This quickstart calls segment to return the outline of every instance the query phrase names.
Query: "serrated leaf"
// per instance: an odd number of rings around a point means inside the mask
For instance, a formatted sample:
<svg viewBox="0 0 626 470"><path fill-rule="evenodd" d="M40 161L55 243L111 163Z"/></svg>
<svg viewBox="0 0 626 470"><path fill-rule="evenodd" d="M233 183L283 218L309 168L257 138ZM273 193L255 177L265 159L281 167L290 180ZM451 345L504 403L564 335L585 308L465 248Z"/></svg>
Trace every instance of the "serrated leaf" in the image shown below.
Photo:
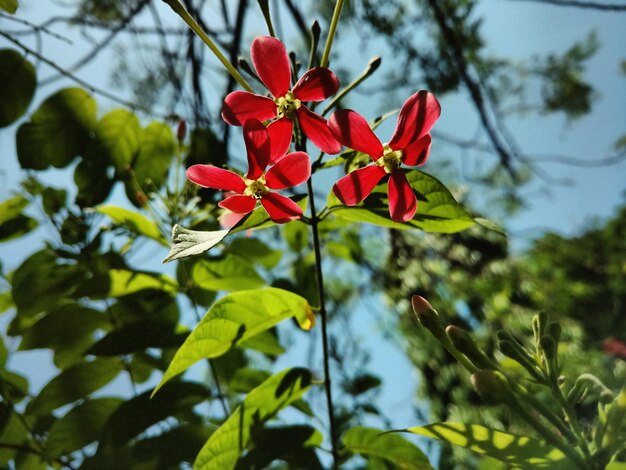
<svg viewBox="0 0 626 470"><path fill-rule="evenodd" d="M177 292L178 286L175 280L163 274L155 273L149 273L127 270L117 269L113 269L109 271L110 286L109 297L118 297L131 294L143 290L150 289L159 290L173 294Z"/></svg>
<svg viewBox="0 0 626 470"><path fill-rule="evenodd" d="M26 111L34 95L37 82L35 67L27 60L23 54L11 49L0 49L0 90L2 90L2 98L0 101L0 128L5 127L11 124L21 117ZM0 0L0 8L13 14L18 6L16 0L11 1L7 0Z"/></svg>
<svg viewBox="0 0 626 470"><path fill-rule="evenodd" d="M27 411L28 415L41 415L46 414L64 405L86 397L110 382L124 369L122 363L117 359L103 358L75 365L63 371L52 379L41 391L37 397L27 405Z"/></svg>
<svg viewBox="0 0 626 470"><path fill-rule="evenodd" d="M133 113L124 109L117 109L108 113L99 120L95 130L99 143L108 154L118 171L123 172L131 163L134 157L139 150L142 136L142 130L137 116Z"/></svg>
<svg viewBox="0 0 626 470"><path fill-rule="evenodd" d="M265 281L256 271L251 263L245 259L237 255L229 254L222 258L209 260L203 259L194 264L191 275L196 285L204 289L216 291L222 290L229 291L233 291L258 288L264 285Z"/></svg>
<svg viewBox="0 0 626 470"><path fill-rule="evenodd" d="M82 154L95 126L96 118L96 102L85 90L78 88L68 88L59 91L48 98L41 105L31 116L30 120L19 127L16 138L18 158L22 167L26 169L42 170L52 166L59 168L65 167L76 157Z"/></svg>
<svg viewBox="0 0 626 470"><path fill-rule="evenodd" d="M0 0L0 9L2 9L6 11L11 14L15 13L18 7L18 1L16 0Z"/></svg>
<svg viewBox="0 0 626 470"><path fill-rule="evenodd" d="M311 384L311 374L307 369L295 368L283 371L271 377L258 387L251 391L220 428L214 432L199 453L194 464L194 470L228 470L234 468L238 458L248 443L252 429L261 425L273 417L277 412L302 396Z"/></svg>
<svg viewBox="0 0 626 470"><path fill-rule="evenodd" d="M152 399L149 392L142 393L121 404L111 416L105 427L100 445L104 448L110 447L117 448L127 443L128 441L153 425L181 411L187 411L210 397L210 391L202 384L191 382L172 382L163 388L162 393Z"/></svg>
<svg viewBox="0 0 626 470"><path fill-rule="evenodd" d="M164 245L168 244L161 233L156 223L146 217L142 214L135 211L112 205L106 205L96 208L97 211L109 217L115 223L123 226L132 232L152 239Z"/></svg>
<svg viewBox="0 0 626 470"><path fill-rule="evenodd" d="M409 441L398 435L392 434L381 434L384 432L378 429L359 426L349 429L342 438L346 449L351 452L383 459L393 464L395 468L406 470L433 470L425 454L415 445Z"/></svg>
<svg viewBox="0 0 626 470"><path fill-rule="evenodd" d="M174 225L172 232L172 238L170 252L162 263L167 263L185 257L198 255L207 251L222 241L229 232L229 230L209 231L198 231L186 229L178 225Z"/></svg>
<svg viewBox="0 0 626 470"><path fill-rule="evenodd" d="M526 436L521 436L489 428L484 426L454 422L443 422L420 427L409 428L404 431L444 441L457 446L463 447L482 455L486 455L516 467L531 468L569 469L576 467L561 451L542 441Z"/></svg>
<svg viewBox="0 0 626 470"><path fill-rule="evenodd" d="M288 318L295 317L304 328L310 327L311 308L305 299L293 293L278 288L266 288L262 289L241 291L228 294L216 302L194 329L180 349L176 353L158 386L154 389L154 395L162 385L176 375L181 373L201 359L218 357L240 342L247 340Z"/></svg>
<svg viewBox="0 0 626 470"><path fill-rule="evenodd" d="M409 183L418 195L418 202L417 213L413 219L405 223L394 222L390 219L388 202L386 194L387 188L387 182L379 184L365 201L353 207L344 206L331 191L328 198L327 205L331 212L338 218L355 222L368 223L390 228L405 229L413 229L417 228L427 232L452 233L464 230L472 226L476 223L442 183L435 178L427 174L416 170L406 172Z"/></svg>
<svg viewBox="0 0 626 470"><path fill-rule="evenodd" d="M71 410L53 424L46 439L45 450L47 456L54 458L74 452L99 439L103 427L111 415L124 400L117 398L97 398L80 404Z"/></svg>

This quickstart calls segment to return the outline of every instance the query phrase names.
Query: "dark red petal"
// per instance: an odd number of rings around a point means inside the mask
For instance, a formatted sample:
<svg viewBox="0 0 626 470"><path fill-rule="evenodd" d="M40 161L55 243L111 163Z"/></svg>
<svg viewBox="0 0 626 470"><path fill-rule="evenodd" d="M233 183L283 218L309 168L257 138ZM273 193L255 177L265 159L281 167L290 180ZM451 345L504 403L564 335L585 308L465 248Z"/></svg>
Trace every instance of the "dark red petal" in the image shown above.
<svg viewBox="0 0 626 470"><path fill-rule="evenodd" d="M404 155L403 163L409 166L420 166L424 164L428 158L431 146L431 137L429 133L421 138L413 142L403 149Z"/></svg>
<svg viewBox="0 0 626 470"><path fill-rule="evenodd" d="M300 218L302 215L302 210L295 202L288 198L277 193L270 192L261 197L261 203L266 210L273 221L277 223L285 223Z"/></svg>
<svg viewBox="0 0 626 470"><path fill-rule="evenodd" d="M326 119L312 112L303 105L297 111L299 122L304 133L319 149L328 154L337 154L341 149L341 145L335 137L328 126Z"/></svg>
<svg viewBox="0 0 626 470"><path fill-rule="evenodd" d="M190 167L186 170L186 175L189 180L198 185L203 187L235 192L241 194L246 188L245 182L243 181L242 177L230 171L210 165L197 164Z"/></svg>
<svg viewBox="0 0 626 470"><path fill-rule="evenodd" d="M371 165L356 170L348 174L337 181L333 187L333 192L342 203L349 206L352 206L364 200L371 192L385 174L385 170L381 167L376 165Z"/></svg>
<svg viewBox="0 0 626 470"><path fill-rule="evenodd" d="M292 90L296 98L302 101L321 101L336 93L339 87L339 81L335 74L327 68L323 67L316 67L306 72L298 81Z"/></svg>
<svg viewBox="0 0 626 470"><path fill-rule="evenodd" d="M271 144L269 134L266 127L259 120L252 119L245 122L243 130L245 144L247 152L248 165L249 165L246 178L256 180L261 176L269 163L271 151Z"/></svg>
<svg viewBox="0 0 626 470"><path fill-rule="evenodd" d="M224 121L231 125L242 126L246 120L254 118L262 121L270 119L276 116L276 105L272 99L244 91L236 91L229 94L225 99L221 114Z"/></svg>
<svg viewBox="0 0 626 470"><path fill-rule="evenodd" d="M440 105L433 94L424 90L422 90L409 97L401 108L395 130L389 144L392 149L403 149L412 142L429 133L441 113Z"/></svg>
<svg viewBox="0 0 626 470"><path fill-rule="evenodd" d="M284 117L269 124L267 128L270 136L271 144L271 150L270 163L274 164L276 163L285 156L289 149L292 137L293 124L291 120L285 117Z"/></svg>
<svg viewBox="0 0 626 470"><path fill-rule="evenodd" d="M242 195L235 195L227 198L221 201L218 205L223 208L229 210L234 213L241 214L246 214L254 210L256 203L256 199L250 196Z"/></svg>
<svg viewBox="0 0 626 470"><path fill-rule="evenodd" d="M311 176L311 165L308 154L299 151L287 155L283 158L275 165L268 170L266 174L266 184L269 188L277 190L296 186L306 181Z"/></svg>
<svg viewBox="0 0 626 470"><path fill-rule="evenodd" d="M384 151L382 144L373 132L364 117L352 110L345 109L334 112L329 119L329 127L341 143L350 148L369 155L375 160L382 156Z"/></svg>
<svg viewBox="0 0 626 470"><path fill-rule="evenodd" d="M417 206L417 200L412 188L409 184L403 171L399 170L392 173L388 182L388 194L390 214L393 221L400 222L405 222L413 218L416 212Z"/></svg>
<svg viewBox="0 0 626 470"><path fill-rule="evenodd" d="M284 44L279 40L273 37L265 36L255 37L251 47L251 57L254 67L260 78L267 87L273 96L277 98L286 94L290 90L291 70L288 55Z"/></svg>

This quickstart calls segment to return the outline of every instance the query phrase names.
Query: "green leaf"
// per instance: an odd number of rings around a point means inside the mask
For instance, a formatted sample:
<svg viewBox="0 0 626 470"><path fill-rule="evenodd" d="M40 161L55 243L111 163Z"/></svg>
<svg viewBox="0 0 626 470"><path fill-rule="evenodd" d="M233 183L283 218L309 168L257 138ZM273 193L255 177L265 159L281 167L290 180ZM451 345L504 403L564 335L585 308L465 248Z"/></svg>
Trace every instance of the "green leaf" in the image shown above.
<svg viewBox="0 0 626 470"><path fill-rule="evenodd" d="M234 253L247 260L260 264L268 269L274 268L279 262L282 256L282 251L272 249L258 238L242 237L238 237L231 241L227 248L227 252ZM295 224L286 224L290 226Z"/></svg>
<svg viewBox="0 0 626 470"><path fill-rule="evenodd" d="M114 379L123 369L122 363L117 359L101 358L90 362L80 363L65 370L55 377L44 387L36 398L27 405L27 413L31 415L41 415L46 414L62 406L80 399L84 399L93 392L99 389Z"/></svg>
<svg viewBox="0 0 626 470"><path fill-rule="evenodd" d="M233 376L228 384L230 390L236 393L247 393L258 386L265 381L272 375L269 372L262 370L246 367L242 367L235 370Z"/></svg>
<svg viewBox="0 0 626 470"><path fill-rule="evenodd" d="M30 120L19 127L16 138L18 158L22 167L26 169L43 170L52 165L57 168L62 168L66 166L77 156L82 155L94 129L96 120L96 102L87 92L79 88L69 88L60 91L49 97L42 104L32 115Z"/></svg>
<svg viewBox="0 0 626 470"><path fill-rule="evenodd" d="M0 9L2 9L6 11L11 14L15 13L18 7L18 1L16 0L0 0Z"/></svg>
<svg viewBox="0 0 626 470"><path fill-rule="evenodd" d="M97 144L92 140L83 153L83 157L74 170L74 181L78 190L75 199L76 204L82 207L92 207L104 202L109 195L115 181L109 174L110 161L105 153L100 151Z"/></svg>
<svg viewBox="0 0 626 470"><path fill-rule="evenodd" d="M97 398L80 404L54 423L49 432L44 449L47 456L54 458L74 452L99 439L103 427L111 415L124 400L117 398Z"/></svg>
<svg viewBox="0 0 626 470"><path fill-rule="evenodd" d="M237 462L235 469L242 470L257 468L271 468L271 463L276 460L284 462L291 468L296 468L302 470L322 470L322 466L313 448L321 446L323 439L322 434L313 427L305 425L294 425L290 426L266 428L254 433L252 441L253 448Z"/></svg>
<svg viewBox="0 0 626 470"><path fill-rule="evenodd" d="M0 293L0 314L1 314L14 307L14 304L12 296L10 291L7 291Z"/></svg>
<svg viewBox="0 0 626 470"><path fill-rule="evenodd" d="M108 154L110 159L114 164L118 171L125 172L127 168L132 162L134 157L140 149L140 144L142 136L142 129L136 115L129 111L124 109L118 109L110 112L101 118L97 125L95 130L99 143Z"/></svg>
<svg viewBox="0 0 626 470"><path fill-rule="evenodd" d="M163 274L155 273L149 273L127 270L117 269L113 269L109 271L110 284L109 297L118 297L134 293L142 290L149 289L161 290L173 294L177 292L178 286L175 280Z"/></svg>
<svg viewBox="0 0 626 470"><path fill-rule="evenodd" d="M187 425L175 428L162 433L158 436L146 438L139 441L134 445L133 457L136 462L146 463L148 468L167 469L181 468L181 462L192 463L202 446L206 441L210 434L209 430L205 427L200 425ZM101 467L99 468L113 468L111 467ZM111 462L115 465L115 461ZM156 466L148 466L156 464Z"/></svg>
<svg viewBox="0 0 626 470"><path fill-rule="evenodd" d="M143 393L121 404L112 415L105 427L101 441L101 446L105 448L110 446L114 448L120 447L127 443L128 441L153 425L180 412L187 412L196 405L210 398L210 391L203 385L191 382L172 382L164 387L158 396L151 398L149 392Z"/></svg>
<svg viewBox="0 0 626 470"><path fill-rule="evenodd" d="M284 353L285 351L275 334L268 330L267 330L245 341L240 342L238 346L244 348L254 349L265 354L277 356Z"/></svg>
<svg viewBox="0 0 626 470"><path fill-rule="evenodd" d="M355 427L348 430L343 437L343 441L346 449L351 452L373 457L384 459L393 464L395 468L406 470L431 470L432 467L424 453L415 445L409 441L398 435L392 434L385 434L379 429L364 427Z"/></svg>
<svg viewBox="0 0 626 470"><path fill-rule="evenodd" d="M418 204L416 216L411 220L405 223L394 222L390 218L387 198L386 194L387 186L386 182L377 186L372 193L364 202L352 207L344 206L331 191L328 198L327 204L333 215L339 218L353 222L368 223L390 228L405 229L413 229L417 228L427 232L453 233L464 230L474 225L475 222L460 204L453 197L447 188L435 178L425 173L415 170L405 173L411 186L418 193Z"/></svg>
<svg viewBox="0 0 626 470"><path fill-rule="evenodd" d="M42 200L42 204L45 212L49 217L59 212L66 205L67 197L67 191L64 189L58 189L51 187L44 187L41 194Z"/></svg>
<svg viewBox="0 0 626 470"><path fill-rule="evenodd" d="M3 223L16 217L21 214L23 210L29 205L29 201L24 197L18 195L5 200L0 203L0 223Z"/></svg>
<svg viewBox="0 0 626 470"><path fill-rule="evenodd" d="M355 396L357 396L367 392L370 390L380 386L382 382L379 377L370 374L364 373L366 374L360 374L345 383L343 388L349 393Z"/></svg>
<svg viewBox="0 0 626 470"><path fill-rule="evenodd" d="M200 287L204 289L217 291L220 290L233 291L258 288L264 285L265 281L256 271L251 263L240 256L230 254L220 259L205 260L201 260L194 264L192 271L191 276L195 283Z"/></svg>
<svg viewBox="0 0 626 470"><path fill-rule="evenodd" d="M272 227L276 225L271 219L263 207L259 207L245 218L237 225L231 229L230 233L236 233L241 231L261 229ZM304 195L297 195L292 198L305 213L308 203L308 196Z"/></svg>
<svg viewBox="0 0 626 470"><path fill-rule="evenodd" d="M112 205L106 205L96 208L97 211L109 217L113 222L126 228L132 232L152 239L164 245L168 244L161 233L156 223L146 217L142 214L128 209Z"/></svg>
<svg viewBox="0 0 626 470"><path fill-rule="evenodd" d="M22 215L16 217L0 224L0 242L3 242L18 238L34 230L38 226L38 222L34 219L30 217Z"/></svg>
<svg viewBox="0 0 626 470"><path fill-rule="evenodd" d="M303 223L289 223L283 225L283 236L290 249L296 253L299 253L309 246L309 227Z"/></svg>
<svg viewBox="0 0 626 470"><path fill-rule="evenodd" d="M174 225L172 232L171 248L169 253L163 261L165 263L189 256L194 256L203 253L207 251L222 241L229 232L229 230L209 231L197 231L186 229L178 225Z"/></svg>
<svg viewBox="0 0 626 470"><path fill-rule="evenodd" d="M111 332L101 339L90 348L86 353L98 356L114 356L127 354L153 347L156 348L164 348L179 347L184 341L187 335L183 333L178 335L174 330L175 324L147 320L140 322L134 323L115 330Z"/></svg>
<svg viewBox="0 0 626 470"><path fill-rule="evenodd" d="M161 386L177 374L181 373L201 359L218 357L240 342L247 340L288 318L295 317L303 328L307 329L312 326L312 309L304 298L290 292L275 288L264 288L264 289L240 291L228 294L216 302L194 329L180 349L176 353L158 386L154 389L154 395Z"/></svg>
<svg viewBox="0 0 626 470"><path fill-rule="evenodd" d="M16 51L11 49L0 49L0 88L2 91L2 100L0 100L0 128L5 127L11 124L21 117L26 111L34 95L37 82L35 68L23 55ZM4 9L10 13L14 13L17 6L16 0L12 5L6 0L0 0L0 8Z"/></svg>
<svg viewBox="0 0 626 470"><path fill-rule="evenodd" d="M404 431L448 442L454 445L466 448L476 453L494 458L513 466L531 468L569 469L575 467L560 450L534 438L512 434L488 428L480 425L466 424L454 422L442 422L420 427L412 427Z"/></svg>
<svg viewBox="0 0 626 470"><path fill-rule="evenodd" d="M605 470L626 470L626 463L614 462L610 462L605 468Z"/></svg>
<svg viewBox="0 0 626 470"><path fill-rule="evenodd" d="M234 468L238 458L247 445L251 435L251 431L270 419L279 411L302 396L311 384L311 374L307 369L295 368L283 371L273 376L248 394L241 405L237 407L224 424L213 433L198 455L194 464L194 470L228 470Z"/></svg>
<svg viewBox="0 0 626 470"><path fill-rule="evenodd" d="M137 184L146 194L151 193L160 188L165 181L167 173L172 159L175 153L177 145L171 130L166 124L158 122L153 122L144 129L139 151L131 164L132 170L132 174L131 179L126 182L126 192L129 199L133 204L141 206L142 204L137 199Z"/></svg>

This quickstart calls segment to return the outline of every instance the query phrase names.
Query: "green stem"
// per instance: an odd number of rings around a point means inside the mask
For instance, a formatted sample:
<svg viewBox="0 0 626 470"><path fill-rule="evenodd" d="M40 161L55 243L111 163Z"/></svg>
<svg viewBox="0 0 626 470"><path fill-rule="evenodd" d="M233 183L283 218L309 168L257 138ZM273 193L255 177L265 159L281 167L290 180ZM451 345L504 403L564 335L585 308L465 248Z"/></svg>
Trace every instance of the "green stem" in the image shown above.
<svg viewBox="0 0 626 470"><path fill-rule="evenodd" d="M258 3L264 17L270 36L276 37L271 18L269 7L269 0L258 0Z"/></svg>
<svg viewBox="0 0 626 470"><path fill-rule="evenodd" d="M329 32L326 44L324 50L320 65L322 67L326 67L328 64L330 53L336 30L341 12L342 8L343 8L344 0L337 0L331 21Z"/></svg>
<svg viewBox="0 0 626 470"><path fill-rule="evenodd" d="M177 0L162 0L166 3L182 18L193 31L209 48L220 61L233 78L246 90L253 93L253 90L246 80L228 60L190 14Z"/></svg>
<svg viewBox="0 0 626 470"><path fill-rule="evenodd" d="M590 452L585 439L574 410L567 402L560 388L557 383L553 381L551 388L550 386L553 395L561 407L567 419L567 421L571 429L574 434L579 445L585 456L590 457Z"/></svg>
<svg viewBox="0 0 626 470"><path fill-rule="evenodd" d="M331 444L331 450L333 457L333 469L338 470L339 456L336 443L337 439L335 425L330 373L329 344L327 326L327 313L325 305L325 298L322 265L321 248L318 225L319 219L315 207L315 199L312 181L312 176L307 181L307 186L309 198L309 203L311 212L310 223L312 231L315 260L316 279L319 302L319 310L321 321L323 356L324 378L324 386L327 404ZM301 130L296 128L296 149L299 151L306 151L306 146L302 139Z"/></svg>

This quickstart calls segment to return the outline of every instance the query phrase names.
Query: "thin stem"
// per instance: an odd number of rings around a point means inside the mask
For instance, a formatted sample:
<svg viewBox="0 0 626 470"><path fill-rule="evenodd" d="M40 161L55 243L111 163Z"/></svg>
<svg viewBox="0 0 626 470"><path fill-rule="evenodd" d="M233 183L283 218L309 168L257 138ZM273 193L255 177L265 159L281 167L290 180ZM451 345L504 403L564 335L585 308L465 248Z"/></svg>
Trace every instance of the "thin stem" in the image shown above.
<svg viewBox="0 0 626 470"><path fill-rule="evenodd" d="M264 17L270 36L276 37L271 18L269 7L269 0L258 0L258 3Z"/></svg>
<svg viewBox="0 0 626 470"><path fill-rule="evenodd" d="M210 38L202 29L192 16L187 11L177 0L162 0L165 2L179 15L200 39L204 42L223 65L232 77L247 91L252 92L252 89L245 79L229 61Z"/></svg>
<svg viewBox="0 0 626 470"><path fill-rule="evenodd" d="M337 0L335 6L330 26L327 40L322 57L320 65L322 67L326 67L328 64L330 53L336 30L341 12L342 8L343 8L344 0Z"/></svg>
<svg viewBox="0 0 626 470"><path fill-rule="evenodd" d="M361 83L373 73L380 65L381 61L380 57L373 57L368 64L367 68L357 77L343 89L335 95L329 104L325 108L322 112L322 116L323 116L351 91Z"/></svg>
<svg viewBox="0 0 626 470"><path fill-rule="evenodd" d="M323 354L324 380L324 386L327 404L331 444L331 450L333 457L333 469L337 470L339 457L336 444L337 440L335 428L334 411L331 385L330 370L329 347L327 324L327 313L325 305L325 298L322 267L321 249L318 226L319 219L315 207L315 196L312 181L312 176L307 181L307 187L311 214L310 221L313 237L313 242L315 258L315 266L321 323ZM296 129L296 149L300 151L306 151L306 146L302 139L302 135L299 129Z"/></svg>
<svg viewBox="0 0 626 470"><path fill-rule="evenodd" d="M551 387L550 387L553 395L561 407L567 419L566 419L578 442L579 446L585 455L585 456L590 457L590 453L583 433L580 427L574 410L567 401L563 395L562 391L556 382L553 380Z"/></svg>

